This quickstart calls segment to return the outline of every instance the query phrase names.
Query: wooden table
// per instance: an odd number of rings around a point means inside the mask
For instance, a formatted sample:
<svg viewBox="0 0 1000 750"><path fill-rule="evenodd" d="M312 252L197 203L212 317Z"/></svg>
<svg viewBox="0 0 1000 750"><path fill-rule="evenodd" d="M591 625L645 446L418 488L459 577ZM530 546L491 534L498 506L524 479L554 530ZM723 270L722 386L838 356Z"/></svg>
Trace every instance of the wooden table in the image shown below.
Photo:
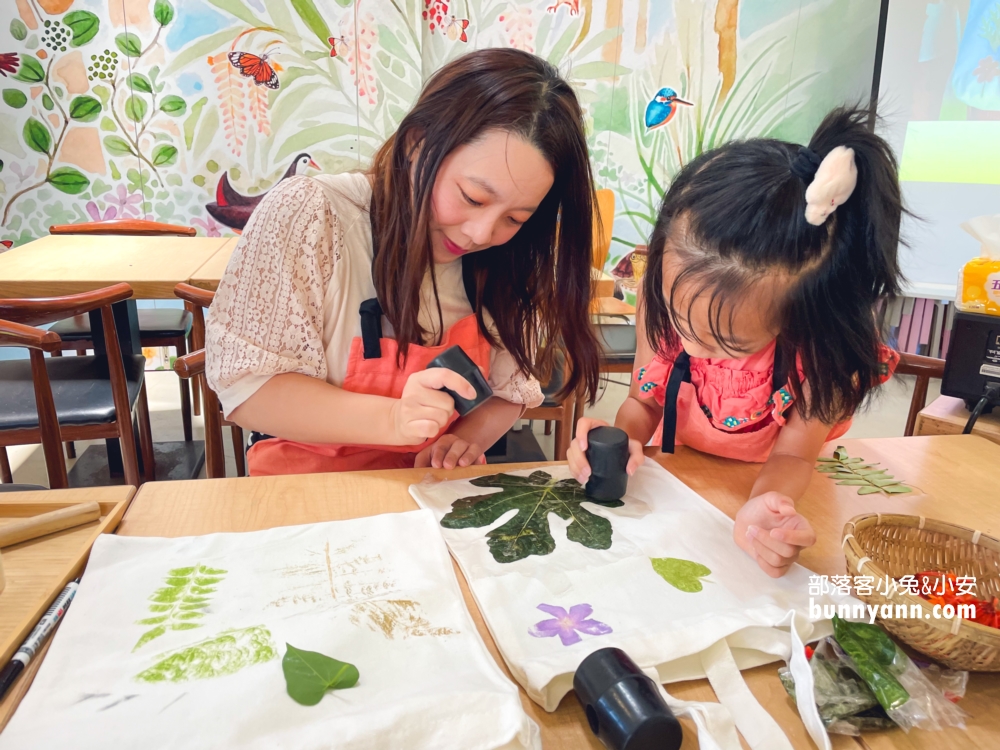
<svg viewBox="0 0 1000 750"><path fill-rule="evenodd" d="M204 264L193 273L189 283L197 287L212 291L216 291L237 243L239 238L234 237L225 241ZM614 293L615 279L608 274L598 269L592 268L592 276L597 286L596 297L612 297Z"/></svg>
<svg viewBox="0 0 1000 750"><path fill-rule="evenodd" d="M344 519L416 509L407 487L430 474L442 478L458 478L499 471L498 466L454 470L409 470L302 476L207 480L145 484L139 491L117 533L140 536L175 536L264 529L278 526ZM849 518L867 511L913 513L975 527L996 537L1000 532L996 468L1000 463L1000 447L974 436L840 440L851 455L878 462L919 491L910 496L858 496L854 487L840 486L817 472L799 506L816 528L820 541L803 554L802 564L823 575L843 574L845 566L840 544L843 526ZM995 748L1000 734L1000 676L972 675L963 707L972 715L967 733L955 730L937 733L895 731L864 736L868 748ZM649 454L732 518L745 500L758 473L758 466L708 456L682 447L675 455ZM541 727L545 749L602 748L589 731L582 711L572 694L564 699L556 713L546 714L522 693L525 708ZM787 733L794 747L812 748L796 711L777 679L777 665L772 664L743 672L751 690ZM683 699L716 701L706 680L670 684L669 692ZM466 603L489 650L506 670L464 579L455 566ZM851 737L833 737L837 750L859 747ZM695 747L693 725L686 721L685 749ZM504 471L538 465L503 465Z"/></svg>
<svg viewBox="0 0 1000 750"><path fill-rule="evenodd" d="M128 282L133 289L135 299L174 299L173 290L177 283L186 282L227 242L227 238L177 237L140 237L97 235L49 235L0 254L0 297L46 297L84 292L120 282Z"/></svg>
<svg viewBox="0 0 1000 750"><path fill-rule="evenodd" d="M961 399L945 396L941 396L918 413L914 429L914 435L954 435L961 434L970 415ZM979 435L995 443L1000 443L1000 410L995 410L992 414L980 416L975 425L972 434Z"/></svg>

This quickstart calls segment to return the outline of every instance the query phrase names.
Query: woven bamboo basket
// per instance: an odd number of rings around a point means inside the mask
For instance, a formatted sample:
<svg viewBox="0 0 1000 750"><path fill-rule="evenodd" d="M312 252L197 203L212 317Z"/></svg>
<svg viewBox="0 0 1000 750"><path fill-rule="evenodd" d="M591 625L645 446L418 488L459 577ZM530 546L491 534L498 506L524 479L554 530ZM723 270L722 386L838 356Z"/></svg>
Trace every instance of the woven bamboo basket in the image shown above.
<svg viewBox="0 0 1000 750"><path fill-rule="evenodd" d="M1000 541L964 527L916 516L888 514L866 514L855 517L845 525L843 543L848 575L873 576L876 580L893 579L930 570L954 573L958 576L976 576L976 598L989 601L1000 594ZM874 606L904 605L909 614L912 604L922 607L921 618L877 618L887 631L919 652L953 669L975 671L1000 672L1000 630L956 617L950 620L933 617L933 604L903 589L893 591L889 596L873 587L870 595L857 597Z"/></svg>

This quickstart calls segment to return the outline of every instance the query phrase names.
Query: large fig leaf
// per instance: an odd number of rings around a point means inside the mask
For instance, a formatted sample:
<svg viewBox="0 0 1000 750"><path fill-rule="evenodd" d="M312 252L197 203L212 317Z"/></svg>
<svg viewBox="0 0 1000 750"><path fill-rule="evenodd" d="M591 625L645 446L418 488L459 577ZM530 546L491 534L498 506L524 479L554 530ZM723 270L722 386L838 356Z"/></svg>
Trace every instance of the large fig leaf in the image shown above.
<svg viewBox="0 0 1000 750"><path fill-rule="evenodd" d="M489 526L511 509L519 511L515 516L487 534L489 550L498 563L510 563L534 555L547 555L554 551L556 545L549 528L548 514L553 513L571 522L567 529L567 538L592 549L609 549L612 543L612 527L608 520L592 513L581 506L584 501L607 507L619 507L624 504L621 500L601 501L587 497L582 486L574 479L557 480L544 471L537 471L526 477L504 474L488 475L471 480L473 486L502 489L499 493L461 498L452 504L452 510L441 519L441 526L451 529L477 528Z"/></svg>

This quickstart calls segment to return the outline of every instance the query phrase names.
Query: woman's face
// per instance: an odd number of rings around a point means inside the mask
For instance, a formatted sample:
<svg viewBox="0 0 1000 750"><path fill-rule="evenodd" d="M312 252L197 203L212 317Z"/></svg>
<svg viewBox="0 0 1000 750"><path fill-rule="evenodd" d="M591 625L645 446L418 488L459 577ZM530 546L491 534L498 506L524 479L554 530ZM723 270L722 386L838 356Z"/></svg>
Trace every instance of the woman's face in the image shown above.
<svg viewBox="0 0 1000 750"><path fill-rule="evenodd" d="M553 185L554 173L548 162L536 148L515 135L501 130L490 130L477 140L454 149L443 161L437 175L431 197L432 213L430 226L433 255L435 263L450 263L466 253L475 252L506 243L532 215Z"/></svg>

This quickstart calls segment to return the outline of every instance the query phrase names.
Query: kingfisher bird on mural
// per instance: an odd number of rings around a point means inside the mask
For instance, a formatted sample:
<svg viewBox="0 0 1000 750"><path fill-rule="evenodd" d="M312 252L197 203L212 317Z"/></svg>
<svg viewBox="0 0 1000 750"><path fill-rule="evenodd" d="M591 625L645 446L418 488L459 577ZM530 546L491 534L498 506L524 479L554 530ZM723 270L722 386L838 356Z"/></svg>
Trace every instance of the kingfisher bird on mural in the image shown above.
<svg viewBox="0 0 1000 750"><path fill-rule="evenodd" d="M244 195L235 190L230 183L227 172L223 172L216 188L216 201L206 204L205 208L211 216L224 225L238 231L243 229L253 211L269 191L253 196ZM319 165L306 153L301 153L295 158L279 181L280 182L293 176L304 174L308 167L321 172Z"/></svg>
<svg viewBox="0 0 1000 750"><path fill-rule="evenodd" d="M647 106L645 113L645 124L648 130L653 130L667 124L675 115L679 105L693 106L692 102L681 99L672 88L665 87L660 89Z"/></svg>

